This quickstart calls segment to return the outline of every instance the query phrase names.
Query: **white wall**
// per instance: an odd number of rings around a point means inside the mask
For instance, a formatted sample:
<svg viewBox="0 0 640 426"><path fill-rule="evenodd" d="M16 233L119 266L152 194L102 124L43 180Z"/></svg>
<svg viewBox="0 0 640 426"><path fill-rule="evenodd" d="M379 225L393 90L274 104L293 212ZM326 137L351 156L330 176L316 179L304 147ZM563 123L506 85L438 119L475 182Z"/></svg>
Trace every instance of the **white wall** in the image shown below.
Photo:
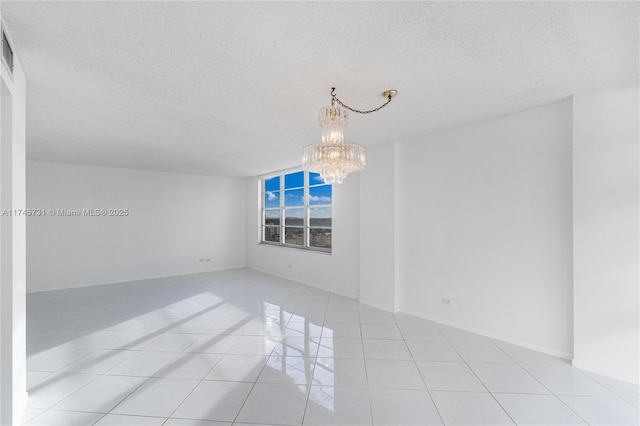
<svg viewBox="0 0 640 426"><path fill-rule="evenodd" d="M400 294L401 310L569 358L572 352L571 185L571 153L572 125L570 100L505 116L400 144L399 153ZM443 296L452 300L451 306L441 304Z"/></svg>
<svg viewBox="0 0 640 426"><path fill-rule="evenodd" d="M367 167L360 173L360 302L390 311L398 310L398 301L396 297L397 284L396 279L396 244L398 236L396 230L396 177L395 156L396 143L389 143L367 148Z"/></svg>
<svg viewBox="0 0 640 426"><path fill-rule="evenodd" d="M245 180L241 179L76 165L34 161L27 161L27 206L34 209L129 209L129 217L63 217L57 216L29 217L27 225L27 275L29 292L155 277L184 274L234 267L243 267L245 263ZM201 263L199 259L211 259Z"/></svg>
<svg viewBox="0 0 640 426"><path fill-rule="evenodd" d="M7 425L22 424L21 420L27 400L26 385L26 360L25 265L25 217L20 214L2 214L0 222L0 411L0 424ZM4 64L0 65L1 105L0 109L1 123L0 146L0 209L9 211L25 209L25 77L18 58L18 52L15 52L12 76Z"/></svg>
<svg viewBox="0 0 640 426"><path fill-rule="evenodd" d="M603 374L638 383L640 358L639 293L640 280L639 271L639 222L640 218L639 197L640 186L639 165L639 106L640 98L638 82L632 85L582 94L574 96L573 116L574 130L573 150L574 154L573 184L574 188L573 232L574 236L574 294L575 354L574 365Z"/></svg>
<svg viewBox="0 0 640 426"><path fill-rule="evenodd" d="M360 250L359 237L359 174L350 174L341 185L334 185L333 190L332 227L332 239L333 249L331 254L260 244L259 231L260 216L259 205L259 178L246 178L246 195L247 215L246 222L247 236L246 243L247 247L246 266L251 268L351 297L359 297L359 254Z"/></svg>

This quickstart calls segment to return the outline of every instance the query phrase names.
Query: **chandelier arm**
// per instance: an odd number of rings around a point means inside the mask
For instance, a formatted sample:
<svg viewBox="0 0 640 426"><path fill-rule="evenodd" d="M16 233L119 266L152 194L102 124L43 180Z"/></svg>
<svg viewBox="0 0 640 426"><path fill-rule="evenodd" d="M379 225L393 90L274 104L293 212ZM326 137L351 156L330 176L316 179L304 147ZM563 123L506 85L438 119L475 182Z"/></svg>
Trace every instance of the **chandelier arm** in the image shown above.
<svg viewBox="0 0 640 426"><path fill-rule="evenodd" d="M332 92L333 97L332 102L334 100L339 104L344 107L353 112L361 114L367 114L375 112L383 108L388 105L391 101L392 99L392 95L390 94L388 95L388 99L385 103L378 107L374 109L370 110L359 110L352 108L345 104L336 97Z"/></svg>

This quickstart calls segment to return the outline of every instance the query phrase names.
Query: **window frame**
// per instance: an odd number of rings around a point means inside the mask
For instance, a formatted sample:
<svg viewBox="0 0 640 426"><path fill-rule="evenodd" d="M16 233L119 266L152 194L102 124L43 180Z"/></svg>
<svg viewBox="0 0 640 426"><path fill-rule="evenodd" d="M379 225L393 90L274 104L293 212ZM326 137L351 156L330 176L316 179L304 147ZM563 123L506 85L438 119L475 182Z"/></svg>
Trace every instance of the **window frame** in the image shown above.
<svg viewBox="0 0 640 426"><path fill-rule="evenodd" d="M332 248L318 247L311 245L311 229L329 229L333 234L333 185L324 183L310 184L310 172L298 168L294 168L263 175L259 177L259 244L323 253L332 254ZM265 202L266 196L266 181L275 177L279 177L279 186L278 190L279 202L279 207L267 207ZM310 208L329 208L331 212L331 226L311 226ZM331 204L310 204L310 188L318 187L326 185L331 188ZM303 228L303 244L299 245L285 242L286 228ZM286 191L298 190L303 188L303 204L299 206L286 206ZM302 225L289 225L285 224L286 211L292 209L303 209ZM303 187L285 188L285 176L299 172L303 172ZM279 211L279 225L268 225L266 221L267 211ZM277 228L279 232L279 242L264 240L267 228Z"/></svg>

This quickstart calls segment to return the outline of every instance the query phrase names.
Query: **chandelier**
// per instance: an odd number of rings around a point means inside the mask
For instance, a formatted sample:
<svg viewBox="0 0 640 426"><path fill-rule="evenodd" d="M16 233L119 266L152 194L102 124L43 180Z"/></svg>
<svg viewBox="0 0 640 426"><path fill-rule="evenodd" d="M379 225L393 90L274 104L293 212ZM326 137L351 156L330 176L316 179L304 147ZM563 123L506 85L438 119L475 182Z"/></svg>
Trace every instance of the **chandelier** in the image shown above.
<svg viewBox="0 0 640 426"><path fill-rule="evenodd" d="M356 113L365 114L377 111L388 105L397 94L397 90L387 90L381 94L388 100L378 108L370 110L357 110L346 105L338 99L335 93L335 88L331 89L331 105L320 109L319 114L320 125L323 129L321 143L308 145L303 148L302 165L303 170L319 173L324 182L330 184L340 184L349 173L364 170L366 163L364 146L357 144L344 142L343 128L348 124L348 110Z"/></svg>

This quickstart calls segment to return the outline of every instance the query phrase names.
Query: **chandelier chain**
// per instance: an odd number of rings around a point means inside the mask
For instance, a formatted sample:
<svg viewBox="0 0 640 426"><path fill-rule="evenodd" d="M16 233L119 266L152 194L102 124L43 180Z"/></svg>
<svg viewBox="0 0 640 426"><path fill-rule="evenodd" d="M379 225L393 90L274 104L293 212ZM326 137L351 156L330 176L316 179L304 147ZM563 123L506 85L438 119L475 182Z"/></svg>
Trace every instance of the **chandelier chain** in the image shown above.
<svg viewBox="0 0 640 426"><path fill-rule="evenodd" d="M357 113L363 114L367 114L375 112L383 108L388 105L391 101L392 99L390 95L385 103L378 107L374 109L370 110L359 110L352 108L345 104L336 97L335 99L337 103L351 111Z"/></svg>
<svg viewBox="0 0 640 426"><path fill-rule="evenodd" d="M360 110L350 107L342 102L340 99L338 99L335 93L335 88L332 88L331 96L333 97L331 102L333 106L334 102L336 102L343 107L353 112L361 114L367 114L375 112L383 108L388 105L391 101L393 96L390 94L388 95L388 99L385 103L378 107L374 109L370 110Z"/></svg>

